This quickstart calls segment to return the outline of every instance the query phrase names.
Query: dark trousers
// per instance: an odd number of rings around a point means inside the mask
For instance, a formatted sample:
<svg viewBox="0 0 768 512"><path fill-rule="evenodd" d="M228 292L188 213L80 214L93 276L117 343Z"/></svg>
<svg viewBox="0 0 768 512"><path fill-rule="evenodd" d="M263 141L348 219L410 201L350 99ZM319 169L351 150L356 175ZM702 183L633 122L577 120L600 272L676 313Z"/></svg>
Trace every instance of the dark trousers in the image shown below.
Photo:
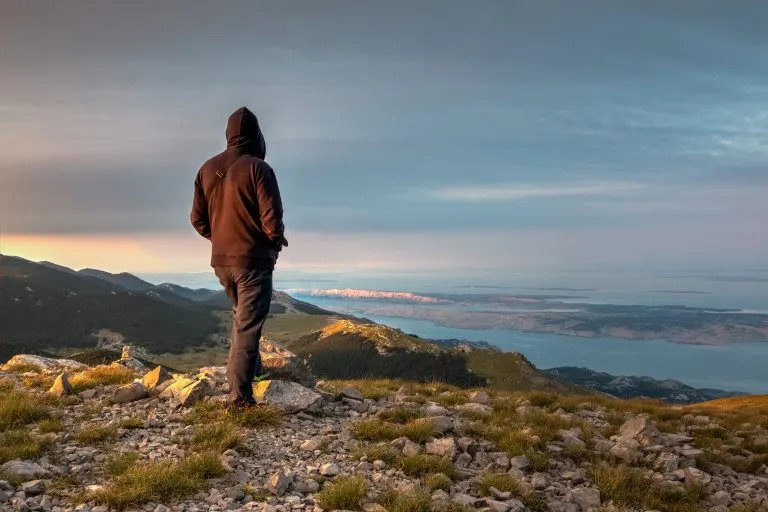
<svg viewBox="0 0 768 512"><path fill-rule="evenodd" d="M233 324L227 371L231 401L253 401L253 379L261 373L261 363L259 344L263 325L269 312L272 293L272 270L258 269L244 269L228 267L214 267L215 272L233 305Z"/></svg>

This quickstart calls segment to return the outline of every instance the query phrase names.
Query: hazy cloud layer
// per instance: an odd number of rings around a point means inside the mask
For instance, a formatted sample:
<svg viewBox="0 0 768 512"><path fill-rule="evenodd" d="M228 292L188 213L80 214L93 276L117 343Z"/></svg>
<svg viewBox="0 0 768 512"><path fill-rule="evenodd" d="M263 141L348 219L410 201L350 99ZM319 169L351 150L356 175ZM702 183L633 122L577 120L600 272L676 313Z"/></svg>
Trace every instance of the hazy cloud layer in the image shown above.
<svg viewBox="0 0 768 512"><path fill-rule="evenodd" d="M614 2L609 0L504 2L330 0L321 4L295 0L268 3L183 1L116 3L0 0L0 200L0 232L7 234L166 234L193 237L187 220L193 177L201 162L222 147L226 116L244 103L257 111L266 132L269 160L276 169L285 198L288 230L303 234L369 234L391 244L394 236L439 237L476 230L541 230L540 244L555 231L586 235L594 229L631 229L644 245L673 253L670 237L653 237L662 227L728 225L768 228L768 21L768 4L761 1ZM753 237L726 247L713 241L711 250L726 261L734 251L750 251L755 261L768 258L768 245L756 246Z"/></svg>

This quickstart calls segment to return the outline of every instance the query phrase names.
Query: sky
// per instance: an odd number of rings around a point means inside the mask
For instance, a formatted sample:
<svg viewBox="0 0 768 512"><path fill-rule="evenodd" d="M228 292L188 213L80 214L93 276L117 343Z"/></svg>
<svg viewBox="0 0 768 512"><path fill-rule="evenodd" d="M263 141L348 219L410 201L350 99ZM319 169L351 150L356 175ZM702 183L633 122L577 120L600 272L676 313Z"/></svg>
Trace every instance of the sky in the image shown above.
<svg viewBox="0 0 768 512"><path fill-rule="evenodd" d="M73 266L137 272L194 272L208 269L209 243L197 236L188 221L194 176L202 162L223 148L226 118L244 104L258 115L267 139L267 161L274 167L282 191L289 248L280 256L279 269L301 272L456 272L469 269L670 268L765 268L768 256L768 3L761 1L678 0L674 1L556 0L409 1L331 0L129 2L0 0L0 252Z"/></svg>

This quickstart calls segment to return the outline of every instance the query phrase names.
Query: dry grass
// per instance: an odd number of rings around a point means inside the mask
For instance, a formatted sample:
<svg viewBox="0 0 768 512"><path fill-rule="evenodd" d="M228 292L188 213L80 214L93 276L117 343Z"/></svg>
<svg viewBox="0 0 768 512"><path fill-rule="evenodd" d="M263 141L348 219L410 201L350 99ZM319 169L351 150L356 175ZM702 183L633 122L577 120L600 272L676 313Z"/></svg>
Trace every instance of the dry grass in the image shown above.
<svg viewBox="0 0 768 512"><path fill-rule="evenodd" d="M357 438L361 440L377 442L382 441L390 441L404 436L417 443L422 443L431 437L434 433L434 424L429 418L419 418L402 425L388 422L378 419L364 420L355 424L355 430Z"/></svg>
<svg viewBox="0 0 768 512"><path fill-rule="evenodd" d="M4 371L11 373L22 374L30 372L36 373L40 373L40 369L37 365L29 363L13 363L15 364L5 366Z"/></svg>
<svg viewBox="0 0 768 512"><path fill-rule="evenodd" d="M453 481L448 476L443 473L434 473L425 477L424 482L426 486L430 492L434 492L436 490L442 490L447 492L451 489Z"/></svg>
<svg viewBox="0 0 768 512"><path fill-rule="evenodd" d="M611 500L619 506L659 510L661 512L694 512L701 510L700 503L705 497L705 490L700 486L688 485L684 487L670 488L649 481L645 478L643 470L622 465L614 466L604 462L593 467L591 471L591 477L598 488L604 501Z"/></svg>
<svg viewBox="0 0 768 512"><path fill-rule="evenodd" d="M8 430L0 434L0 464L16 459L36 459L53 441L52 437L44 436L35 436L25 430Z"/></svg>
<svg viewBox="0 0 768 512"><path fill-rule="evenodd" d="M361 459L365 457L370 461L382 460L383 461L390 465L396 465L401 460L402 456L400 452L394 448L386 444L381 444L377 445L371 445L360 448L351 454L354 459Z"/></svg>
<svg viewBox="0 0 768 512"><path fill-rule="evenodd" d="M57 418L51 418L38 421L37 425L40 433L57 433L63 431L63 425L61 419Z"/></svg>
<svg viewBox="0 0 768 512"><path fill-rule="evenodd" d="M455 467L451 460L433 455L428 455L423 454L405 457L400 462L400 468L406 475L414 477L424 477L431 474L438 473L442 473L452 479L455 475Z"/></svg>
<svg viewBox="0 0 768 512"><path fill-rule="evenodd" d="M385 492L378 498L377 502L385 508L389 512L431 512L431 501L430 497L427 493L416 491L405 493L394 490L390 490Z"/></svg>
<svg viewBox="0 0 768 512"><path fill-rule="evenodd" d="M232 424L223 422L206 425L202 425L197 427L189 444L193 450L199 452L208 452L221 453L229 449L235 448L241 445L243 438L235 429Z"/></svg>
<svg viewBox="0 0 768 512"><path fill-rule="evenodd" d="M14 388L0 393L0 432L20 428L28 424L48 418L50 414L49 411L50 398L47 396L18 390Z"/></svg>
<svg viewBox="0 0 768 512"><path fill-rule="evenodd" d="M220 462L217 454L206 454L190 456L179 462L161 461L129 465L121 475L115 477L104 489L88 493L83 497L88 501L94 501L121 510L142 505L149 502L166 503L185 498L205 488L207 479L224 475L225 471Z"/></svg>
<svg viewBox="0 0 768 512"><path fill-rule="evenodd" d="M110 459L106 463L106 469L109 475L114 477L119 476L125 473L137 463L139 459L138 452L124 452Z"/></svg>
<svg viewBox="0 0 768 512"><path fill-rule="evenodd" d="M208 424L216 422L226 422L246 428L253 428L269 426L275 426L281 424L283 417L282 409L272 405L262 405L255 407L236 409L228 409L225 404L207 400L196 403L192 411L183 416L182 421L188 425L201 424Z"/></svg>
<svg viewBox="0 0 768 512"><path fill-rule="evenodd" d="M83 444L92 445L107 442L115 439L117 432L117 428L114 426L101 426L98 425L94 426L82 427L75 436L75 440Z"/></svg>
<svg viewBox="0 0 768 512"><path fill-rule="evenodd" d="M139 429L144 427L144 421L136 417L126 418L121 422L120 427L126 429Z"/></svg>
<svg viewBox="0 0 768 512"><path fill-rule="evenodd" d="M491 496L491 488L494 488L500 491L505 492L519 493L520 489L520 482L513 476L506 473L498 472L496 473L486 473L480 476L479 480L478 480L480 492L485 496Z"/></svg>
<svg viewBox="0 0 768 512"><path fill-rule="evenodd" d="M385 422L404 424L423 416L419 411L408 407L400 406L389 409L385 409L379 412L378 418Z"/></svg>
<svg viewBox="0 0 768 512"><path fill-rule="evenodd" d="M337 393L344 387L352 387L358 389L365 398L376 400L392 395L403 386L407 384L405 382L389 379L362 379L358 380L347 380L343 381L337 380L332 380L324 381L321 387L325 390L330 392Z"/></svg>
<svg viewBox="0 0 768 512"><path fill-rule="evenodd" d="M70 379L70 383L75 393L105 385L122 384L126 384L132 382L136 376L134 372L127 368L119 365L109 366L97 366L83 371L73 375Z"/></svg>
<svg viewBox="0 0 768 512"><path fill-rule="evenodd" d="M341 477L333 482L325 485L321 492L317 496L317 501L321 508L325 510L351 510L356 511L360 509L367 490L367 485L364 478L353 476Z"/></svg>

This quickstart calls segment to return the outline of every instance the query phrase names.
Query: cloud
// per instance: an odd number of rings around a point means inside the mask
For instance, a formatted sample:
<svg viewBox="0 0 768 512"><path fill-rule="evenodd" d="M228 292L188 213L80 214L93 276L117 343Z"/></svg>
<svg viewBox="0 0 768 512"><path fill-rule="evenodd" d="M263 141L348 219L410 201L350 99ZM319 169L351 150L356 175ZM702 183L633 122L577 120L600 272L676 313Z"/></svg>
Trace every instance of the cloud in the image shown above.
<svg viewBox="0 0 768 512"><path fill-rule="evenodd" d="M427 192L427 196L434 199L446 201L479 202L512 201L530 199L573 197L622 196L648 191L651 187L647 184L627 182L587 182L585 183L561 184L507 184L476 186L457 186L440 188Z"/></svg>

